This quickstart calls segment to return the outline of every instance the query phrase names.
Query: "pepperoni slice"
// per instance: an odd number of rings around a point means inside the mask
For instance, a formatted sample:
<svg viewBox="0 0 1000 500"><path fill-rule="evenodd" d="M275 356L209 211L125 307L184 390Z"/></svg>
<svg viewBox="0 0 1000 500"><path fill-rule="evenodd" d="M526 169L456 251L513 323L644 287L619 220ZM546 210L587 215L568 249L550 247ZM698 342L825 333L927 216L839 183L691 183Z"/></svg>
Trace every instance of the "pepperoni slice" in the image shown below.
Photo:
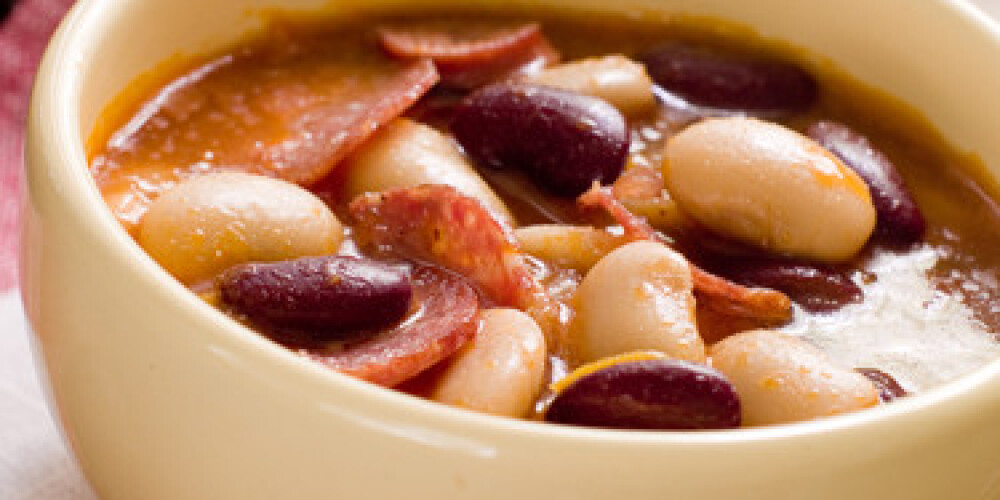
<svg viewBox="0 0 1000 500"><path fill-rule="evenodd" d="M415 187L361 195L351 202L349 209L354 221L355 239L364 247L384 253L394 253L411 259L430 262L449 268L471 279L488 297L499 305L519 308L531 315L547 335L551 346L562 346L565 333L560 316L561 306L545 290L531 272L525 256L520 250L510 229L500 222L477 200L462 194L452 187L444 185L422 185Z"/></svg>
<svg viewBox="0 0 1000 500"><path fill-rule="evenodd" d="M471 89L493 82L513 77L521 73L536 71L559 61L561 56L542 33L539 24L501 25L470 22L450 23L445 22L403 26L384 26L377 29L379 41L384 50L396 57L407 59L425 57L432 59L440 72L442 84L451 88Z"/></svg>
<svg viewBox="0 0 1000 500"><path fill-rule="evenodd" d="M348 54L336 59L318 49L290 48L278 52L224 57L196 69L160 91L143 108L139 114L111 138L108 149L94 160L92 170L116 215L129 227L134 227L152 201L180 180L209 171L239 171L266 175L309 186L326 175L343 158L374 133L379 126L401 114L422 97L440 78L430 59L401 62L380 55Z"/></svg>
<svg viewBox="0 0 1000 500"><path fill-rule="evenodd" d="M281 112L282 106L275 108L287 129L287 137L265 149L255 157L272 173L283 179L305 185L311 184L325 176L336 164L374 133L379 126L402 114L438 82L439 76L433 64L427 59L421 59L404 66L389 70L378 67L363 67L356 73L338 81L339 88L327 90L335 96L321 103L298 109L290 105L287 112Z"/></svg>
<svg viewBox="0 0 1000 500"><path fill-rule="evenodd" d="M418 266L412 274L413 300L418 306L416 312L401 324L358 343L334 343L322 349L298 349L301 354L337 371L383 386L392 387L415 376L453 354L475 335L478 324L479 300L476 292L462 277L431 266Z"/></svg>
<svg viewBox="0 0 1000 500"><path fill-rule="evenodd" d="M561 55L555 47L543 37L524 50L510 53L487 62L476 64L458 64L452 65L438 64L442 84L453 88L471 90L492 83L505 80L514 79L521 75L533 73L557 63L561 60Z"/></svg>
<svg viewBox="0 0 1000 500"><path fill-rule="evenodd" d="M787 295L777 291L763 288L748 288L702 270L694 264L690 264L695 288L695 293L699 303L721 314L754 320L769 325L787 322L791 315L791 302ZM641 218L634 215L616 199L610 188L602 187L596 183L593 187L577 199L583 207L600 207L607 211L625 230L626 236L634 240L648 240L663 241L662 237Z"/></svg>
<svg viewBox="0 0 1000 500"><path fill-rule="evenodd" d="M406 26L382 26L377 29L380 44L388 52L395 56L403 58L418 58L425 57L433 59L435 63L446 64L472 64L491 60L516 51L522 51L542 36L539 23L530 23L513 26L468 22L457 23L441 22Z"/></svg>

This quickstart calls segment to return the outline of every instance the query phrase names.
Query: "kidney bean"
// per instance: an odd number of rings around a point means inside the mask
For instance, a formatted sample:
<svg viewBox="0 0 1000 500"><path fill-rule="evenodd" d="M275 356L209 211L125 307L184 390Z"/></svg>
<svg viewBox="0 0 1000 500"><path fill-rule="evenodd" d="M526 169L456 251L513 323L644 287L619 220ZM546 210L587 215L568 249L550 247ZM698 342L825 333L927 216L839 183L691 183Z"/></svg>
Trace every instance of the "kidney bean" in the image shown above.
<svg viewBox="0 0 1000 500"><path fill-rule="evenodd" d="M783 292L805 309L812 312L829 312L840 308L847 304L862 300L863 292L859 286L853 282L847 272L836 268L816 264L785 260L741 257L728 259L724 262L711 265L712 269L724 276L742 285L774 289Z"/></svg>
<svg viewBox="0 0 1000 500"><path fill-rule="evenodd" d="M223 301L253 320L280 327L310 329L310 335L334 339L356 330L383 327L399 321L408 312L412 291L409 277L405 272L385 264L353 257L328 256L324 257L311 257L271 263L253 263L236 266L223 273L219 282Z"/></svg>
<svg viewBox="0 0 1000 500"><path fill-rule="evenodd" d="M807 134L838 157L861 177L868 185L877 214L877 221L875 234L889 241L904 244L914 243L922 238L926 224L921 212L898 171L890 159L871 145L867 138L842 124L828 121L822 121L811 125Z"/></svg>
<svg viewBox="0 0 1000 500"><path fill-rule="evenodd" d="M613 182L624 169L630 138L625 119L616 108L602 99L538 85L515 83L499 83L483 88L467 97L456 111L451 130L466 152L481 165L497 168L522 168L540 184L557 195L576 196L586 190L595 180L605 184Z"/></svg>
<svg viewBox="0 0 1000 500"><path fill-rule="evenodd" d="M453 355L475 336L480 312L478 294L465 278L454 273L432 266L416 264L411 274L414 311L406 320L360 341L351 340L336 343L330 348L298 349L303 355L339 372L380 385L391 387L413 378Z"/></svg>
<svg viewBox="0 0 1000 500"><path fill-rule="evenodd" d="M805 110L815 102L818 94L817 84L811 75L804 70L792 64L778 61L753 59L710 51L704 48L678 43L658 47L645 55L642 60L653 80L665 89L699 105L750 112L783 113Z"/></svg>
<svg viewBox="0 0 1000 500"><path fill-rule="evenodd" d="M741 406L739 397L731 383L719 372L703 365L672 359L649 359L629 360L630 356L623 356L623 360L584 375L557 394L545 414L545 421L575 425L627 429L719 429L739 427L741 422ZM587 365L577 370L589 370Z"/></svg>
<svg viewBox="0 0 1000 500"><path fill-rule="evenodd" d="M863 375L873 383L878 391L882 402L890 402L894 400L908 395L908 393L892 376L885 372L874 368L855 368L855 371Z"/></svg>

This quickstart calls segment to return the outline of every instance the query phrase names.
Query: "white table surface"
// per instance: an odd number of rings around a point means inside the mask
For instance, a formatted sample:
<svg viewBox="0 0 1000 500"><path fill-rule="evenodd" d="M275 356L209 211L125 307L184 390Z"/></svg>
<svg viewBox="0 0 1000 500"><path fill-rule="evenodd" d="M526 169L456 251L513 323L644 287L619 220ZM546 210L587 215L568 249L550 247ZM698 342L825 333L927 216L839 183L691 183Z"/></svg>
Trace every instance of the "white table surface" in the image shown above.
<svg viewBox="0 0 1000 500"><path fill-rule="evenodd" d="M35 373L19 296L14 291L0 293L0 500L93 500L97 498L90 490L69 453L52 419ZM971 0L994 18L1000 18L1000 0Z"/></svg>

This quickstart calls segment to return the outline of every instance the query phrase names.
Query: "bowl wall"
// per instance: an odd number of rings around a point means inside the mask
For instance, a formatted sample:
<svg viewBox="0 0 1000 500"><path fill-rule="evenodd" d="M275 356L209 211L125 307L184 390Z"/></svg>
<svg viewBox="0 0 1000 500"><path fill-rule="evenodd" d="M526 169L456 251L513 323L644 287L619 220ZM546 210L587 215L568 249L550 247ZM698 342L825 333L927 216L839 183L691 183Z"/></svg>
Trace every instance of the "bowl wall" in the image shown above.
<svg viewBox="0 0 1000 500"><path fill-rule="evenodd" d="M373 387L319 368L245 330L197 299L152 262L115 222L88 175L83 147L103 108L132 80L170 58L213 50L260 26L267 8L345 12L364 6L410 8L471 2L272 0L82 0L63 24L44 59L33 94L26 149L29 193L23 244L23 296L60 419L85 472L100 496L110 499L345 498L558 498L841 499L848 498L965 499L1000 498L1000 363L993 364L942 388L875 410L815 422L734 432L678 433L631 433L555 427L471 414ZM938 0L803 2L799 0L664 0L480 1L475 4L561 5L593 10L674 12L714 16L753 26L761 35L789 41L919 108L957 148L977 153L995 174L1000 168L1000 100L991 97L1000 84L1000 39L995 28L963 4Z"/></svg>

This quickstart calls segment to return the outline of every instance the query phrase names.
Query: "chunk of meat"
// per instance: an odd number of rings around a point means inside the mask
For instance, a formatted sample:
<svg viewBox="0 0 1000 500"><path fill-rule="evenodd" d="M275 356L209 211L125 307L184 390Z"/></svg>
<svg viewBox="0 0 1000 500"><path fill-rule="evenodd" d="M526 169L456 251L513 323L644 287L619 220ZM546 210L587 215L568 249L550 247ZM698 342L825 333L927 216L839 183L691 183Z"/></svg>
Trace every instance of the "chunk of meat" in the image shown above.
<svg viewBox="0 0 1000 500"><path fill-rule="evenodd" d="M510 229L500 222L477 200L462 194L452 187L444 185L423 185L415 187L361 195L350 203L349 210L355 221L355 238L362 247L374 252L394 254L447 267L471 279L496 305L518 308L528 313L546 333L549 346L563 346L564 328L560 319L561 305L546 292L534 276Z"/></svg>
<svg viewBox="0 0 1000 500"><path fill-rule="evenodd" d="M406 111L440 79L434 66L427 58L404 63L387 59L332 61L316 53L257 60L225 59L202 67L167 87L145 104L141 112L112 137L108 149L94 159L91 169L117 217L131 229L142 216L151 201L181 180L210 171L238 171L274 177L308 186L330 173L340 160L371 136L380 126Z"/></svg>
<svg viewBox="0 0 1000 500"><path fill-rule="evenodd" d="M701 303L717 312L730 316L754 319L763 324L779 324L789 320L791 313L791 301L784 293L768 289L744 287L707 272L692 263L691 268L696 297ZM610 188L605 188L596 184L577 199L583 207L599 207L607 211L625 230L626 236L633 240L645 240L664 241L663 237L649 226L643 219L634 215L616 199Z"/></svg>
<svg viewBox="0 0 1000 500"><path fill-rule="evenodd" d="M665 189L663 178L658 170L648 166L634 164L627 167L620 177L612 184L612 192L615 198L632 213L645 219L650 226L673 235L690 231L690 225L686 217Z"/></svg>
<svg viewBox="0 0 1000 500"><path fill-rule="evenodd" d="M447 271L430 266L417 266L412 275L413 301L418 307L404 322L357 343L333 343L321 348L298 348L301 354L337 371L380 385L391 387L415 376L453 354L474 336L478 325L479 301L476 291L461 277Z"/></svg>
<svg viewBox="0 0 1000 500"><path fill-rule="evenodd" d="M381 47L392 55L404 59L431 58L442 75L442 84L453 88L470 89L508 78L521 73L539 70L560 60L559 52L550 44L543 34L538 23L510 25L491 23L468 23L431 22L412 25L381 26L376 30Z"/></svg>

